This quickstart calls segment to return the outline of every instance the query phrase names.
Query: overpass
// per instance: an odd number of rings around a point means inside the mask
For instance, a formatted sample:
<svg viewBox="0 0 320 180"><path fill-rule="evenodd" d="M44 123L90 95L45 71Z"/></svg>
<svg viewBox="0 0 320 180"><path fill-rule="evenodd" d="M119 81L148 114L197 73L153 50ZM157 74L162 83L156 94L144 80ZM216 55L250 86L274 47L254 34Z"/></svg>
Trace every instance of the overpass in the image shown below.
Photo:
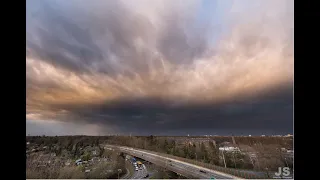
<svg viewBox="0 0 320 180"><path fill-rule="evenodd" d="M258 178L262 178L266 179L265 175L259 176L257 173L256 175L245 173L241 173L241 170L232 169L215 166L218 169L214 169L209 167L205 167L199 163L195 163L187 162L191 160L189 160L184 158L180 158L175 156L171 156L167 154L160 153L141 149L122 146L110 145L106 145L106 147L116 149L124 153L143 159L159 166L161 166L169 170L177 173L188 178L199 179L208 179L212 178L219 179L247 179L252 178L256 179Z"/></svg>

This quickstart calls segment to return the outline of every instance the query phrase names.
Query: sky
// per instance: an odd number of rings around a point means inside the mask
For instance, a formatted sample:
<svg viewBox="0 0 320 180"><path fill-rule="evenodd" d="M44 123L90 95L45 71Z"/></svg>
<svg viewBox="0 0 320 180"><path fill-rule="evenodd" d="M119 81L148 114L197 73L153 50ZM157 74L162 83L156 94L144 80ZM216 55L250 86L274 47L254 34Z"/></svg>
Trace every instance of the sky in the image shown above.
<svg viewBox="0 0 320 180"><path fill-rule="evenodd" d="M293 134L293 69L294 65L293 46L293 1L289 0L150 0L90 0L90 4L85 0L28 0L26 6L26 135L108 135L113 134L134 135L202 135L209 134L224 135L237 134L242 135L253 134Z"/></svg>

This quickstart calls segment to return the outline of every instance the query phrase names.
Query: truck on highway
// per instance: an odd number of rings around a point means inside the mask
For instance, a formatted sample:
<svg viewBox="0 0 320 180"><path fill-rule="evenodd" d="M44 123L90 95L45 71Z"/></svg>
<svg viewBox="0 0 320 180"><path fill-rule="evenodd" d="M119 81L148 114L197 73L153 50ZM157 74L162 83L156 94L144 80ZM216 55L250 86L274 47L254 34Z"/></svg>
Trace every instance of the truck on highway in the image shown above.
<svg viewBox="0 0 320 180"><path fill-rule="evenodd" d="M138 161L137 160L137 164L140 170L142 170L142 164L143 166L142 162Z"/></svg>

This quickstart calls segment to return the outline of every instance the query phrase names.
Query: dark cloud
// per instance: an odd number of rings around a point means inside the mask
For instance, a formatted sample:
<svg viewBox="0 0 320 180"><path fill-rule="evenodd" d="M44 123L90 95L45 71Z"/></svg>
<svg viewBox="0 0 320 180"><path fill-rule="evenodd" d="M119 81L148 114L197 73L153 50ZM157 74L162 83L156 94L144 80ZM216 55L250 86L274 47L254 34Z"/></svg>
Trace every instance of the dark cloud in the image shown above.
<svg viewBox="0 0 320 180"><path fill-rule="evenodd" d="M119 127L119 132L127 132L129 129L131 132L154 133L161 134L161 131L168 131L177 132L181 130L187 129L191 132L196 133L196 128L200 134L208 131L208 129L217 130L223 130L230 131L235 130L239 133L251 133L260 130L266 134L273 132L288 133L292 133L293 121L293 89L291 85L287 85L280 89L271 90L265 93L255 96L243 98L240 97L228 102L215 104L209 103L197 104L184 104L177 106L173 106L173 102L156 99L150 99L146 98L131 100L126 99L87 106L85 105L65 105L61 104L50 107L52 108L68 110L69 114L68 118L74 118L79 122L96 123L100 124L111 125L115 127Z"/></svg>

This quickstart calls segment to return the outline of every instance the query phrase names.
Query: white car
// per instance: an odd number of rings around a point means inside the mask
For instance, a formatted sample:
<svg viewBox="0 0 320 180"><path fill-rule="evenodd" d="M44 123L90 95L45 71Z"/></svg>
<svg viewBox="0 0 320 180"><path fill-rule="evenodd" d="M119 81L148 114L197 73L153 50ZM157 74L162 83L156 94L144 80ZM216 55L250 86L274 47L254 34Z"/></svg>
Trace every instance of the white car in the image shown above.
<svg viewBox="0 0 320 180"><path fill-rule="evenodd" d="M138 171L138 168L136 166L135 171Z"/></svg>

